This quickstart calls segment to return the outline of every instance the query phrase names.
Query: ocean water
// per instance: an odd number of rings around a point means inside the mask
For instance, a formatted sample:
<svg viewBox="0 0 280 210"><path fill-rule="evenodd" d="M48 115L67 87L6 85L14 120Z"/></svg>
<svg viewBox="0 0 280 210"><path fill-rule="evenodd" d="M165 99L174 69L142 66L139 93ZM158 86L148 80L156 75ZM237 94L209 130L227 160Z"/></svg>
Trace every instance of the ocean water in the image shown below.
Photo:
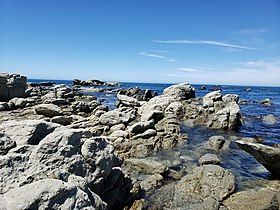
<svg viewBox="0 0 280 210"><path fill-rule="evenodd" d="M209 137L213 135L222 135L229 139L231 136L246 137L258 137L263 139L263 143L269 145L280 144L280 87L257 87L251 86L251 91L249 92L244 90L244 86L234 86L224 85L226 86L221 86L223 94L231 93L238 94L241 100L246 100L246 104L240 106L244 119L244 123L238 131L224 131L207 128L202 126L190 127L182 125L182 132L186 132L189 136L189 140L184 143L179 145L172 150L159 152L155 155L154 159L170 161L178 159L178 157L189 157L187 161L181 163L187 167L189 161L193 163L197 162L198 158L207 153L215 153L204 146ZM237 176L240 183L240 187L246 185L244 180L261 179L266 179L270 178L269 172L263 167L250 155L239 149L237 145L234 143L229 145L231 149L218 154L222 160L222 166L229 169ZM101 92L96 93L88 92L87 93L95 96L100 99L112 109L115 107L116 97L116 93L112 90L120 88L138 87L142 89L150 89L161 94L165 88L172 84L133 83L122 82L120 87L113 87L111 92ZM193 85L196 89L196 97L201 97L210 92L214 85L205 85L207 90L200 90L201 85ZM273 114L277 119L277 123L273 125L267 125L262 122L262 117L269 114ZM271 106L264 106L260 104L260 101L266 98L272 99L273 105ZM72 81L64 80L52 80L57 84L63 84L72 85ZM29 82L40 82L43 80L29 80Z"/></svg>

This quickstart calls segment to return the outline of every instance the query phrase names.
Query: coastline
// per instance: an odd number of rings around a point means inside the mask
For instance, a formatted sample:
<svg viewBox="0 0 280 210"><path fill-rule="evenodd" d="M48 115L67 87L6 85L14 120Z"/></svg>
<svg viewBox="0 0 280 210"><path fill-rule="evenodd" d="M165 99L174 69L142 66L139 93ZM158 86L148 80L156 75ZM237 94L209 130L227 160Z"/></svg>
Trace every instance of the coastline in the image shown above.
<svg viewBox="0 0 280 210"><path fill-rule="evenodd" d="M280 183L277 178L271 179L268 170L277 177L277 170L271 167L280 157L279 147L270 146L257 137L249 138L243 130L246 122L257 123L246 118L251 115L241 112L257 106L269 112L273 111L277 114L278 101L274 99L264 102L248 99L242 102L240 96L226 88L232 86L221 86L222 90L211 91L207 84L206 90L200 90L187 83L162 86L162 90L136 88L138 83L120 83L120 87L95 87L95 92L104 94L100 97L91 91L85 93L81 86L68 86L64 84L54 84L49 86L25 87L23 93L19 82L10 82L9 88L14 87L19 96L14 96L1 103L0 122L2 147L1 153L2 176L0 201L13 206L4 200L12 196L16 199L22 191L38 189L38 194L28 195L20 200L21 204L27 205L31 198L40 200L41 204L48 205L59 202L56 197L67 190L65 200L71 194L72 205L78 208L82 206L101 209L129 209L196 208L200 209L213 206L217 209L222 207L235 208L237 202L246 209L257 207L260 203L249 203L250 200L255 200L261 197L261 205L270 205L273 209L279 203L271 202L275 196L279 195ZM270 150L275 151L275 159L260 160L254 147L262 147L263 156ZM118 103L109 109L103 97L113 98ZM235 86L242 97L251 94L241 86ZM39 196L45 190L50 198L46 201ZM273 125L279 125L278 114ZM18 75L13 81L22 78ZM145 83L146 87L154 84ZM6 163L11 162L15 168ZM269 118L269 124L274 120ZM262 123L269 128L272 126ZM54 187L47 190L49 185ZM260 163L251 156L252 154ZM275 168L280 167L275 163Z"/></svg>

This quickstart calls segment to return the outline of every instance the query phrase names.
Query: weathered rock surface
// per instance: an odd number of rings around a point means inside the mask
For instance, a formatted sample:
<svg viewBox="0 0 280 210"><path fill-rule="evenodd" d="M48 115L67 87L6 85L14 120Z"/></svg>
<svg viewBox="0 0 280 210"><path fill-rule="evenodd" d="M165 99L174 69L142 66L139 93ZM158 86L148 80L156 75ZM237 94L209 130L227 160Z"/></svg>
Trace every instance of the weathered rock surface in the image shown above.
<svg viewBox="0 0 280 210"><path fill-rule="evenodd" d="M106 209L106 204L95 194L91 192L88 194L80 189L76 186L72 184L55 179L43 179L30 184L25 185L21 187L13 189L6 193L0 196L0 201L1 205L0 209L7 210L11 209L15 210L30 209L95 209Z"/></svg>
<svg viewBox="0 0 280 210"><path fill-rule="evenodd" d="M0 155L0 175L1 173L0 193L4 195L0 199L4 199L3 204L7 205L7 208L14 207L19 209L26 208L38 205L42 208L47 207L56 209L63 208L72 208L83 209L105 208L104 201L109 208L120 208L126 205L130 198L130 190L132 187L131 179L127 178L119 167L121 160L115 155L113 146L103 137L92 137L92 133L88 131L80 129L70 129L56 125L58 124L35 121L11 122L6 122L1 124L4 131L5 138L15 139L16 145L10 146L6 144L3 150L6 155ZM30 197L29 194L21 195L24 190L33 193ZM13 195L15 199L22 198L20 201L9 199ZM37 191L28 190L35 187ZM44 185L46 179L51 179ZM57 179L58 183L53 184Z"/></svg>
<svg viewBox="0 0 280 210"><path fill-rule="evenodd" d="M200 157L198 161L199 165L213 164L218 165L221 163L221 159L215 154L207 154L203 155L202 157Z"/></svg>
<svg viewBox="0 0 280 210"><path fill-rule="evenodd" d="M180 83L182 84L173 85L165 89L163 93L165 95L167 95L174 98L177 101L185 100L196 97L195 96L195 88L189 84L187 83Z"/></svg>
<svg viewBox="0 0 280 210"><path fill-rule="evenodd" d="M255 157L255 159L259 162L269 171L276 176L280 177L280 148L277 148L266 145L255 143L246 142L239 140L241 141L236 141L239 147L250 154Z"/></svg>
<svg viewBox="0 0 280 210"><path fill-rule="evenodd" d="M215 165L204 165L194 169L194 171L189 174L185 176L176 184L170 184L163 187L157 191L153 198L154 201L153 206L156 206L157 209L198 209L196 210L205 209L218 210L220 206L220 202L222 201L234 191L235 187L235 179L233 174L219 166Z"/></svg>
<svg viewBox="0 0 280 210"><path fill-rule="evenodd" d="M41 105L36 105L34 108L35 112L40 115L44 115L46 117L50 117L50 118L55 116L62 115L62 111L61 110L57 105L51 104L39 104Z"/></svg>
<svg viewBox="0 0 280 210"><path fill-rule="evenodd" d="M123 104L125 106L140 106L140 102L136 99L132 97L131 97L118 93L117 96L117 98L120 104Z"/></svg>
<svg viewBox="0 0 280 210"><path fill-rule="evenodd" d="M210 147L212 147L212 148L217 150L222 148L225 142L225 138L222 136L213 136L209 138L208 142L207 142Z"/></svg>
<svg viewBox="0 0 280 210"><path fill-rule="evenodd" d="M274 210L279 209L280 205L280 190L268 188L260 188L262 189L254 190L254 189L238 192L232 195L227 199L223 202L224 206L228 208L228 209L237 210L260 210L269 209Z"/></svg>
<svg viewBox="0 0 280 210"><path fill-rule="evenodd" d="M0 73L0 101L7 101L13 98L18 97L20 98L25 97L25 91L27 87L26 85L27 79L25 76L17 75L19 74L14 74Z"/></svg>
<svg viewBox="0 0 280 210"><path fill-rule="evenodd" d="M158 173L160 174L164 173L167 169L162 163L155 161L146 159L128 158L130 159L126 159L125 162L126 165L130 165L130 168L134 168L134 169L142 172L146 174L154 174Z"/></svg>
<svg viewBox="0 0 280 210"><path fill-rule="evenodd" d="M49 123L45 121L41 120L27 120L23 121L6 121L1 123L0 125L0 129L6 136L10 138L17 143L15 144L17 145L21 145L28 144L35 145L39 144L39 142L49 134L55 130L58 126L57 124Z"/></svg>
<svg viewBox="0 0 280 210"><path fill-rule="evenodd" d="M123 107L124 108L119 108L105 113L101 115L99 120L101 124L112 126L118 124L124 123L124 124L129 122L135 118L135 110L131 108L127 108Z"/></svg>
<svg viewBox="0 0 280 210"><path fill-rule="evenodd" d="M268 125L274 125L277 121L277 119L274 115L270 114L265 116L262 118L262 120L263 122Z"/></svg>

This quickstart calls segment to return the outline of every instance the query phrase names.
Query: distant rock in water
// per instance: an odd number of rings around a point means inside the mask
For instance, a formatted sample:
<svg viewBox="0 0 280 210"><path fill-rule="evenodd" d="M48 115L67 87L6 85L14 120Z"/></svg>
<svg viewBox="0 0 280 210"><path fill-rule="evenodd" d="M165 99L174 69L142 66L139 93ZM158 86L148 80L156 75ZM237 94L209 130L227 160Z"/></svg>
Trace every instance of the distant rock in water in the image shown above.
<svg viewBox="0 0 280 210"><path fill-rule="evenodd" d="M212 86L211 91L215 91L222 90L222 87L219 85L213 87Z"/></svg>
<svg viewBox="0 0 280 210"><path fill-rule="evenodd" d="M73 85L88 86L109 86L116 87L120 85L118 82L106 82L99 80L96 79L92 80L84 80L74 79L73 81Z"/></svg>
<svg viewBox="0 0 280 210"><path fill-rule="evenodd" d="M274 115L270 114L268 115L267 115L263 117L262 118L263 123L267 124L268 125L274 125L277 121L277 119Z"/></svg>
<svg viewBox="0 0 280 210"><path fill-rule="evenodd" d="M204 85L199 88L201 90L206 90L206 86Z"/></svg>
<svg viewBox="0 0 280 210"><path fill-rule="evenodd" d="M57 83L53 82L46 81L44 82L34 83L30 83L29 86L33 87L46 86L49 87L47 86L52 86Z"/></svg>
<svg viewBox="0 0 280 210"><path fill-rule="evenodd" d="M260 103L265 106L271 106L273 104L271 100L268 98L261 100Z"/></svg>
<svg viewBox="0 0 280 210"><path fill-rule="evenodd" d="M18 74L12 74L4 73L0 73L0 101L7 101L13 98L18 97L18 98L25 97L25 91L27 87L27 78Z"/></svg>

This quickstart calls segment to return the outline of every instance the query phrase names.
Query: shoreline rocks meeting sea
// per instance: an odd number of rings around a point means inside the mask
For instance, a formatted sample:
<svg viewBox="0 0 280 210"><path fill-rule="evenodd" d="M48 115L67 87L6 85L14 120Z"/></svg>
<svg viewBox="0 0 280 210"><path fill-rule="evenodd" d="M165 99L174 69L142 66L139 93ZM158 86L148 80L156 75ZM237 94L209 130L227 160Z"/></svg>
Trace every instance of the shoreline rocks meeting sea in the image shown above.
<svg viewBox="0 0 280 210"><path fill-rule="evenodd" d="M198 97L195 87L187 82L166 87L161 94L153 90L134 87L123 88L120 83L113 83L96 80L81 81L76 79L72 85L47 83L27 84L27 77L21 75L0 73L0 209L124 209L128 210L155 209L218 209L222 210L231 209L280 209L280 144L268 144L257 136L243 136L240 131L250 117L239 106L247 106L236 93L224 94L220 86L209 93L205 86L201 86L200 91L205 91L203 97ZM92 95L89 87L85 92L85 86L93 86L97 92L97 85L101 92L108 92L116 101L115 107L111 108L100 98ZM279 122L278 116L267 115L260 117L259 123L263 123L265 127L273 126ZM256 103L268 109L275 105L268 99ZM207 132L198 134L201 129ZM258 174L268 174L265 177Z"/></svg>

